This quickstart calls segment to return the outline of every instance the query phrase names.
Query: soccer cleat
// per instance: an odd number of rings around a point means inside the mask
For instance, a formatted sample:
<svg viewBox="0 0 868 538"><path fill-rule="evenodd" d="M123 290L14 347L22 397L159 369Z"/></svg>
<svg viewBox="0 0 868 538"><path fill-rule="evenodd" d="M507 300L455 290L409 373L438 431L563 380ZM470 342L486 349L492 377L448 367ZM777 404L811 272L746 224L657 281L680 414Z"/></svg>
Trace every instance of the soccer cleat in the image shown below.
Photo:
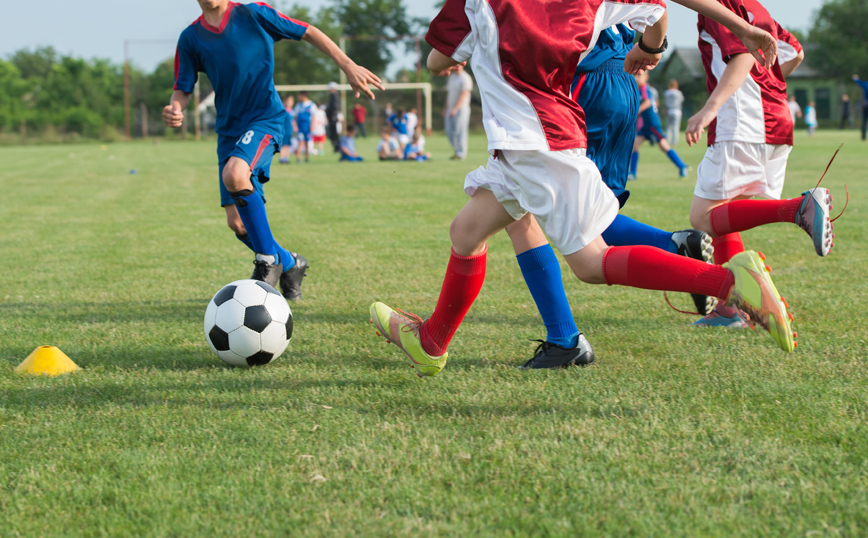
<svg viewBox="0 0 868 538"><path fill-rule="evenodd" d="M677 254L698 260L706 263L713 264L713 253L712 238L704 232L692 229L673 232L671 238L672 242L677 246ZM711 296L696 294L690 294L693 300L698 313L704 315L711 313L717 302L717 298Z"/></svg>
<svg viewBox="0 0 868 538"><path fill-rule="evenodd" d="M301 255L297 253L291 253L295 259L296 263L293 267L281 273L279 281L282 293L287 300L296 301L302 298L302 292L301 287L303 278L306 276L306 272L309 267L308 261Z"/></svg>
<svg viewBox="0 0 868 538"><path fill-rule="evenodd" d="M574 365L585 366L594 362L595 356L593 349L583 334L579 334L577 346L571 349L565 348L553 343L541 340L537 340L540 344L535 351L534 356L518 369L523 370L538 369L566 368Z"/></svg>
<svg viewBox="0 0 868 538"><path fill-rule="evenodd" d="M280 263L274 264L265 260L263 255L257 253L254 262L254 270L250 279L255 280L263 281L274 287L276 287L283 271L283 265ZM270 255L269 257L273 259Z"/></svg>
<svg viewBox="0 0 868 538"><path fill-rule="evenodd" d="M683 178L687 178L689 174L690 170L690 166L679 167L679 177Z"/></svg>
<svg viewBox="0 0 868 538"><path fill-rule="evenodd" d="M722 327L732 329L743 329L750 328L749 323L738 313L731 317L724 316L713 310L707 315L693 323L692 325L698 327Z"/></svg>
<svg viewBox="0 0 868 538"><path fill-rule="evenodd" d="M793 317L787 311L787 307L775 287L769 275L771 269L763 263L764 259L761 253L746 251L736 255L722 266L733 273L735 282L725 305L737 308L748 316L750 325L758 324L768 331L780 348L791 353L795 347L795 336L791 324Z"/></svg>
<svg viewBox="0 0 868 538"><path fill-rule="evenodd" d="M816 253L820 256L824 256L829 253L833 245L833 226L829 216L829 211L831 207L832 197L828 189L816 188L803 193L803 200L796 214L794 222L807 232L813 240Z"/></svg>
<svg viewBox="0 0 868 538"><path fill-rule="evenodd" d="M380 302L374 302L369 309L370 321L376 326L378 335L384 337L387 341L396 345L410 358L412 367L418 377L433 376L440 372L445 366L449 353L445 353L439 357L434 357L427 354L422 347L419 333L423 320L416 315L397 311Z"/></svg>

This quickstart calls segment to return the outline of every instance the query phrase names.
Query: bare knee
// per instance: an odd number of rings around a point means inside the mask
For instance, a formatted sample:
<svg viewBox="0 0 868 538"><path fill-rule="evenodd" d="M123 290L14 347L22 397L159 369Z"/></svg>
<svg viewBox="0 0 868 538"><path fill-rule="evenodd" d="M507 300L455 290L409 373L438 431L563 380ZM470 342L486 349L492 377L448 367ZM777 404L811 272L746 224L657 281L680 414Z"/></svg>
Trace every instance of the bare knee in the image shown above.
<svg viewBox="0 0 868 538"><path fill-rule="evenodd" d="M692 205L690 212L690 219L691 227L704 232L710 235L714 236L711 224L710 211L703 207L699 207Z"/></svg>
<svg viewBox="0 0 868 538"><path fill-rule="evenodd" d="M240 158L232 157L224 167L222 174L222 180L227 190L231 193L254 188L250 179L251 173L249 165Z"/></svg>

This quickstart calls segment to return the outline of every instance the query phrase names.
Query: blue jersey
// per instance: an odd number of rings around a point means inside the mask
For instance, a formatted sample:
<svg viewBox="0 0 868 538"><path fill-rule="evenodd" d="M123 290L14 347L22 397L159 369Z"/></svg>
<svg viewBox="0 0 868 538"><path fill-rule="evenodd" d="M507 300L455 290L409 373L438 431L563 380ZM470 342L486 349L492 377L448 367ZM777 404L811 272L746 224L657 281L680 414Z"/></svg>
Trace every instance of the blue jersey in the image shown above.
<svg viewBox="0 0 868 538"><path fill-rule="evenodd" d="M206 73L214 89L217 114L216 133L225 136L241 136L252 123L276 119L282 124L284 108L274 86L273 78L274 64L274 43L284 38L300 40L309 26L305 23L291 19L264 3L241 4L230 2L219 27L208 24L202 16L182 32L178 42L175 60L175 90L192 93L200 72Z"/></svg>
<svg viewBox="0 0 868 538"><path fill-rule="evenodd" d="M577 69L573 87L574 88L580 73L593 71L609 60L616 59L625 59L628 52L632 49L636 32L624 24L618 24L601 32L596 43L589 53L582 59Z"/></svg>
<svg viewBox="0 0 868 538"><path fill-rule="evenodd" d="M295 121L294 116L294 109L285 109L286 115L284 119L284 141L288 141L294 132L293 123Z"/></svg>
<svg viewBox="0 0 868 538"><path fill-rule="evenodd" d="M654 95L647 84L646 84L639 88L641 101L643 102L647 100L650 101L650 106L640 113L641 116L644 123L656 126L660 124L660 122L656 100Z"/></svg>
<svg viewBox="0 0 868 538"><path fill-rule="evenodd" d="M300 133L309 133L311 128L311 123L315 105L314 101L308 100L306 101L301 101L295 105L294 111L297 128Z"/></svg>
<svg viewBox="0 0 868 538"><path fill-rule="evenodd" d="M392 126L395 131L399 134L407 136L408 132L406 120L406 116L399 118L397 114L392 114L388 119Z"/></svg>

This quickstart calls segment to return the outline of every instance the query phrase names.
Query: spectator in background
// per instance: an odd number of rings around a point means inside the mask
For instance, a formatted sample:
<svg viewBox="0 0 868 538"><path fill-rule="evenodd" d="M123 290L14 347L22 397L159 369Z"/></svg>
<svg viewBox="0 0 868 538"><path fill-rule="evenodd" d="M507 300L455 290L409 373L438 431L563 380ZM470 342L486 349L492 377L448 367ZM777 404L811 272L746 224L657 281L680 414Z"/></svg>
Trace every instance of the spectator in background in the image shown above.
<svg viewBox="0 0 868 538"><path fill-rule="evenodd" d="M324 143L326 139L327 125L327 114L325 111L323 106L314 105L312 115L313 117L311 127L311 143L313 147L313 151L311 153L315 155L324 153Z"/></svg>
<svg viewBox="0 0 868 538"><path fill-rule="evenodd" d="M355 135L355 126L352 125L347 127L346 135L342 136L339 142L340 161L360 162L364 160L356 151L354 135Z"/></svg>
<svg viewBox="0 0 868 538"><path fill-rule="evenodd" d="M398 141L392 135L392 128L387 125L382 127L381 132L381 138L378 142L376 150L381 161L386 160L396 160L402 157Z"/></svg>
<svg viewBox="0 0 868 538"><path fill-rule="evenodd" d="M463 66L459 64L454 69L447 81L447 98L444 113L446 134L455 153L450 159L463 159L467 156L468 146L468 137L470 113L470 94L473 88L473 81L469 74L465 72Z"/></svg>
<svg viewBox="0 0 868 538"><path fill-rule="evenodd" d="M815 105L815 101L810 101L808 105L805 109L805 113L804 117L807 128L808 135L812 136L817 126L817 118Z"/></svg>
<svg viewBox="0 0 868 538"><path fill-rule="evenodd" d="M355 129L355 136L358 137L360 133L362 137L366 138L366 121L367 109L360 102L356 102L352 110Z"/></svg>
<svg viewBox="0 0 868 538"><path fill-rule="evenodd" d="M329 96L327 104L325 108L325 113L327 121L326 130L328 137L332 144L335 152L339 152L340 144L339 135L340 131L338 125L338 114L340 111L340 98L337 91L338 85L336 82L329 82L327 86L329 92Z"/></svg>
<svg viewBox="0 0 868 538"><path fill-rule="evenodd" d="M841 100L841 118L840 129L844 129L845 122L849 123L849 129L854 129L854 122L852 114L851 106L851 102L848 94L844 93Z"/></svg>
<svg viewBox="0 0 868 538"><path fill-rule="evenodd" d="M416 127L418 124L418 118L417 111L416 107L411 107L405 116L407 125L407 129L408 135L412 137L416 131Z"/></svg>
<svg viewBox="0 0 868 538"><path fill-rule="evenodd" d="M281 142L279 162L282 164L289 164L291 155L297 143L296 137L294 136L295 130L295 122L294 111L295 101L293 95L288 95L284 101L285 111L287 115L284 119L284 136Z"/></svg>
<svg viewBox="0 0 868 538"><path fill-rule="evenodd" d="M407 120L406 115L403 109L399 108L397 112L389 117L388 121L391 125L393 129L393 134L397 139L400 146L401 155L403 155L404 148L410 141L409 133L407 126Z"/></svg>
<svg viewBox="0 0 868 538"><path fill-rule="evenodd" d="M853 74L853 81L863 89L862 110L861 138L864 142L866 139L866 131L868 131L868 82L861 80L858 74Z"/></svg>
<svg viewBox="0 0 868 538"><path fill-rule="evenodd" d="M391 103L387 103L384 108L383 115L383 119L382 123L377 127L381 127L389 124L388 118L393 115L393 107Z"/></svg>
<svg viewBox="0 0 868 538"><path fill-rule="evenodd" d="M802 118L802 112L801 108L797 102L794 95L790 95L788 99L788 105L791 115L794 127L796 123L796 118Z"/></svg>
<svg viewBox="0 0 868 538"><path fill-rule="evenodd" d="M431 158L431 154L424 151L424 140L422 140L420 144L421 133L415 132L411 141L406 145L403 156L404 160L414 160L418 162L426 161Z"/></svg>
<svg viewBox="0 0 868 538"><path fill-rule="evenodd" d="M680 135L680 125L682 117L682 110L684 99L684 95L678 88L678 84L677 80L673 79L669 82L668 88L664 93L664 99L666 106L667 115L666 134L666 138L670 141L672 146L676 146Z"/></svg>

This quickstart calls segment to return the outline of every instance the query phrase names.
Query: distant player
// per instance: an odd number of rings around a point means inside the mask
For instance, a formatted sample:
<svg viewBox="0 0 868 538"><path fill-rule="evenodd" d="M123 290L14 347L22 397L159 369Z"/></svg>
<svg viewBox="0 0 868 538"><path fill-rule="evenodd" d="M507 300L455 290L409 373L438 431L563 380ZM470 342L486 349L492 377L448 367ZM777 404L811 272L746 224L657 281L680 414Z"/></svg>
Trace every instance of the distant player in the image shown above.
<svg viewBox="0 0 868 538"><path fill-rule="evenodd" d="M401 159L403 155L400 151L400 146L396 138L392 136L393 129L388 126L384 126L381 130L381 138L378 142L376 149L380 161L387 160L397 160Z"/></svg>
<svg viewBox="0 0 868 538"><path fill-rule="evenodd" d="M286 113L284 120L284 135L281 142L279 163L284 164L289 164L291 155L294 149L294 144L297 144L294 134L295 130L294 107L294 96L288 95L284 101L284 106Z"/></svg>
<svg viewBox="0 0 868 538"><path fill-rule="evenodd" d="M639 159L639 149L646 140L658 144L660 149L672 162L678 168L680 177L687 177L689 170L689 166L685 164L675 150L671 148L663 131L656 102L651 96L647 82L648 78L647 73L636 74L635 78L640 94L639 118L637 123L636 134L628 178L634 181L637 177L637 170Z"/></svg>
<svg viewBox="0 0 868 538"><path fill-rule="evenodd" d="M721 0L721 4L735 14L770 32L778 41L779 60L768 69L761 68L732 32L704 16L699 16L699 45L710 95L704 107L689 119L686 134L688 145L697 144L708 126L708 148L697 170L697 181L690 213L691 225L712 235L715 263L726 263L745 250L739 232L765 224L787 222L800 226L811 236L816 254L826 256L832 247L832 225L829 218L831 197L827 189L812 189L793 199L780 200L785 178L787 160L793 144L793 125L787 101L786 77L796 68L804 56L797 40L773 20L767 10L756 0ZM696 325L742 328L747 326L746 320L736 308L720 303L712 313L697 321Z"/></svg>
<svg viewBox="0 0 868 538"><path fill-rule="evenodd" d="M305 157L305 162L309 162L310 149L310 145L312 141L311 130L316 105L310 100L307 91L301 91L299 94L299 102L295 105L294 114L298 131L298 146L296 152L296 160L300 163L302 151Z"/></svg>
<svg viewBox="0 0 868 538"><path fill-rule="evenodd" d="M324 155L324 146L327 136L328 120L324 105L318 105L314 104L312 111L311 138L312 145L314 149L313 155Z"/></svg>
<svg viewBox="0 0 868 538"><path fill-rule="evenodd" d="M294 300L301 297L301 286L308 264L303 256L289 252L275 241L266 214L262 184L269 179L270 164L283 136L286 112L274 87L274 42L282 39L305 40L332 58L347 75L348 81L358 94L361 90L373 98L368 83L383 89L380 80L366 69L355 64L331 40L315 27L287 17L266 4L239 4L224 0L197 0L204 14L182 32L178 42L175 64L175 85L170 104L163 109L163 119L168 127L179 127L200 73L206 73L216 93L219 179L221 205L225 208L228 224L238 238L255 253L253 278L276 286L279 282L286 299Z"/></svg>
<svg viewBox="0 0 868 538"><path fill-rule="evenodd" d="M388 117L388 121L393 129L393 134L399 142L401 152L403 153L405 147L410 141L408 126L407 117L403 108L399 108L397 112Z"/></svg>
<svg viewBox="0 0 868 538"><path fill-rule="evenodd" d="M347 133L341 137L339 144L340 161L359 162L365 160L356 152L355 139L355 133L356 129L354 125L347 126Z"/></svg>
<svg viewBox="0 0 868 538"><path fill-rule="evenodd" d="M406 353L419 376L436 375L445 366L449 342L480 291L485 275L488 238L531 212L579 278L584 282L699 293L718 297L753 313L757 323L767 328L781 349L792 351L794 344L788 315L757 253L746 253L731 260L727 267L712 265L647 246L608 247L600 235L617 215L618 203L612 191L604 185L594 164L585 155L586 140L583 109L569 98L569 85L577 64L602 29L625 22L644 32L641 44L629 54L624 68L633 73L655 66L661 57L667 23L665 8L658 0L628 0L581 4L581 10L568 3L551 3L542 14L518 0L448 0L431 24L426 40L433 48L427 63L434 75L448 75L459 63L470 60L479 86L490 157L487 166L468 173L464 190L471 198L451 224L452 251L435 310L428 320L402 313L376 301L368 310L379 333ZM767 57L774 57L775 43L766 32L758 31L710 0L680 0L725 20L751 43L762 44Z"/></svg>

